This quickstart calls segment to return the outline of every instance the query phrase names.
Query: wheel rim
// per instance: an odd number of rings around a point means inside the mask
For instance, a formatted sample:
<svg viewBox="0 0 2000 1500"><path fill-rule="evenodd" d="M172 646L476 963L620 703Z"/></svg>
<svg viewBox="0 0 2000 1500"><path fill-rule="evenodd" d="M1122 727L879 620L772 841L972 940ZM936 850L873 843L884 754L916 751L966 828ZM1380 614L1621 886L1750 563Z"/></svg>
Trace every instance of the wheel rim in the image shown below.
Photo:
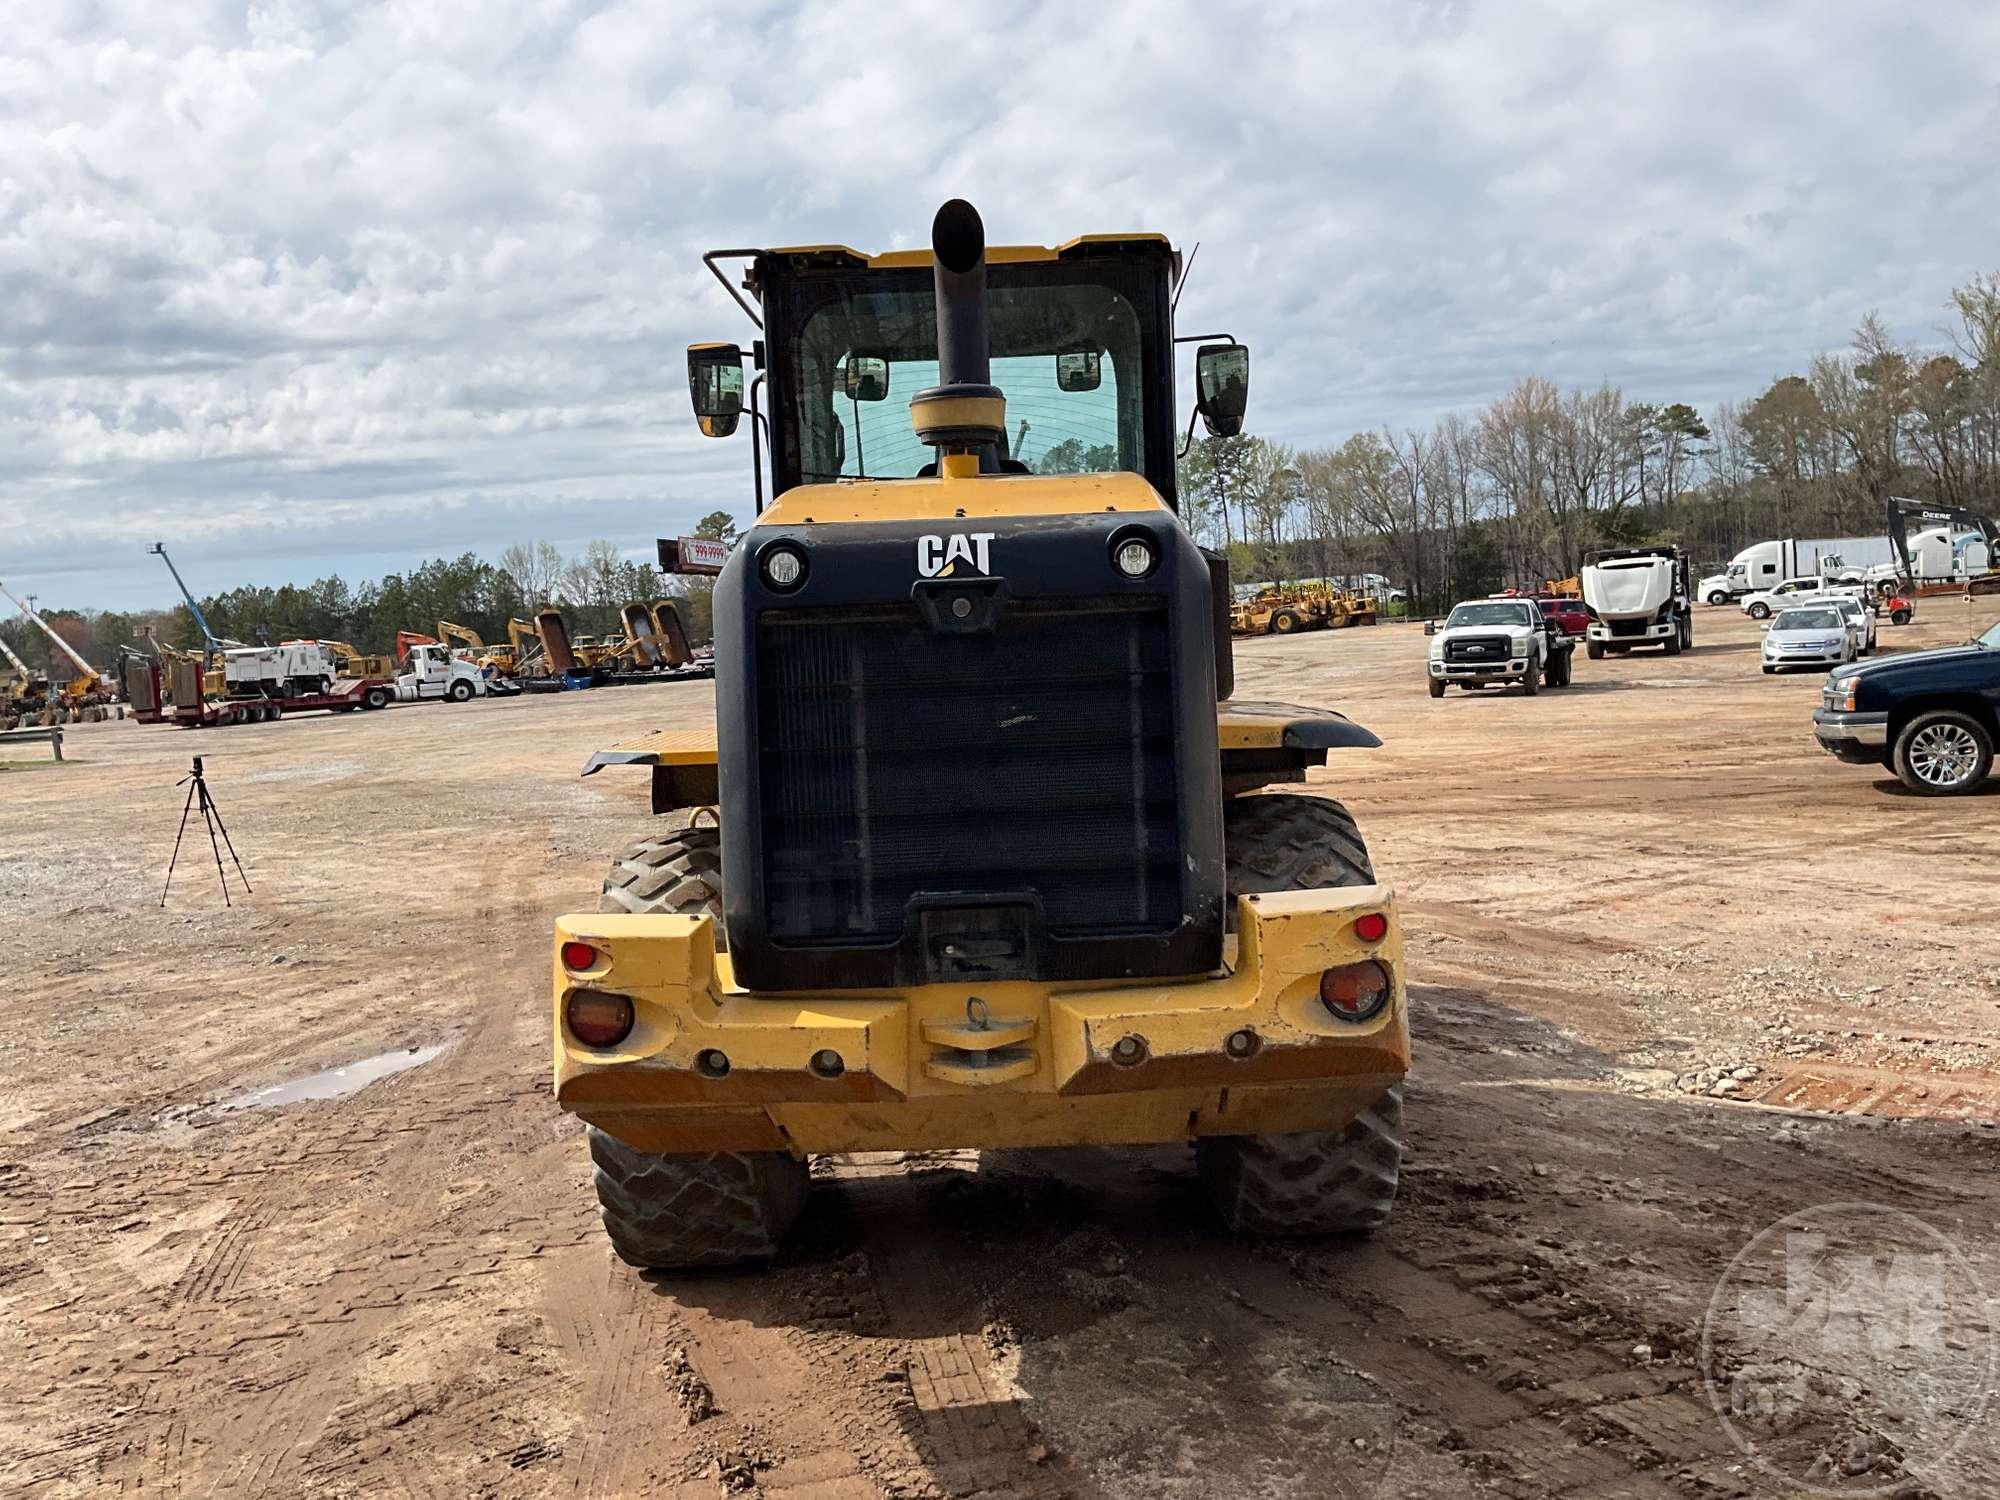
<svg viewBox="0 0 2000 1500"><path fill-rule="evenodd" d="M1972 733L1962 725L1946 723L1926 726L1913 737L1908 754L1908 762L1914 774L1925 784L1943 788L1959 785L1970 777L1978 759L1978 744Z"/></svg>

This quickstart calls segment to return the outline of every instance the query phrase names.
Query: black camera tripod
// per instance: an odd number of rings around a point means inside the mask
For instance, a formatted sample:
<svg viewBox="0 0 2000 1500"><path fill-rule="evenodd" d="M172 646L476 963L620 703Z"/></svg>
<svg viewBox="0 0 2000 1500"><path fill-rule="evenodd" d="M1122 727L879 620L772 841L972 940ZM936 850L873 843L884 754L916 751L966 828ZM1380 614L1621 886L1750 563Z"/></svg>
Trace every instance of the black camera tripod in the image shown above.
<svg viewBox="0 0 2000 1500"><path fill-rule="evenodd" d="M204 777L202 757L193 756L191 773L175 784L188 786L189 790L160 902L161 907L165 906L179 852L190 814L198 801L211 841L226 906L231 904L226 872L222 863L222 849L226 846L247 894L251 889L220 813L213 800Z"/></svg>

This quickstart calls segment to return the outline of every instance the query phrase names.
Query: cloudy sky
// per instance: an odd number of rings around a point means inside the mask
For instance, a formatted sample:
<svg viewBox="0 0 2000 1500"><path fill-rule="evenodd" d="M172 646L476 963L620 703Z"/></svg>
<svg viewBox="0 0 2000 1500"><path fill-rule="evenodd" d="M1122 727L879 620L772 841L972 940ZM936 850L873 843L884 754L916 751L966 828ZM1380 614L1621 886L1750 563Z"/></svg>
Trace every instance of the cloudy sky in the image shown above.
<svg viewBox="0 0 2000 1500"><path fill-rule="evenodd" d="M1594 0L1331 3L740 3L266 0L0 0L0 579L57 604L127 607L169 600L172 586L145 544L164 537L197 590L399 569L438 552L606 536L639 555L712 508L747 512L749 450L694 434L680 352L690 339L745 337L748 326L698 262L709 246L830 241L882 249L921 241L938 201L963 194L981 206L993 241L1054 243L1080 232L1145 228L1204 245L1182 307L1183 325L1233 329L1257 351L1251 430L1301 444L1483 403L1524 372L1704 405L1754 392L1878 310L1902 336L1934 342L1949 288L2000 264L2000 6L1983 1L1779 0L1634 6Z"/></svg>

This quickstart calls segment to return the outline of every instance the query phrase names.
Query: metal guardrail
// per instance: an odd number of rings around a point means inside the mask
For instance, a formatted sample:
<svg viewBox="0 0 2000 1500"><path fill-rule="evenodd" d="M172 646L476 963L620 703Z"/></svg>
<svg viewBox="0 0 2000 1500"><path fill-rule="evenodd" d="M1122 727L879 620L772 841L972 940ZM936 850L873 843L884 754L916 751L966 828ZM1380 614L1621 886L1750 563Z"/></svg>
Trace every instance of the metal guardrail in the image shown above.
<svg viewBox="0 0 2000 1500"><path fill-rule="evenodd" d="M61 726L41 727L0 731L0 744L46 742L51 744L55 761L63 761L63 744L64 732Z"/></svg>

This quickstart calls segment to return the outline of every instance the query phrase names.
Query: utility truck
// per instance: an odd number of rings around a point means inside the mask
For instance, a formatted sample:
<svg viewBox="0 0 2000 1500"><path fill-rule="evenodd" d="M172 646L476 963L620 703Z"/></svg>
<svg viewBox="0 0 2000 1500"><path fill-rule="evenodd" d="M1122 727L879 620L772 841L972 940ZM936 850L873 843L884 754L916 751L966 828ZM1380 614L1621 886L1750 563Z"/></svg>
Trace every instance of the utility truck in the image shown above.
<svg viewBox="0 0 2000 1500"><path fill-rule="evenodd" d="M1442 699L1449 684L1468 689L1518 684L1526 695L1535 695L1541 686L1562 687L1571 683L1575 640L1552 613L1545 613L1539 601L1521 596L1458 603L1429 641L1427 676L1430 697Z"/></svg>
<svg viewBox="0 0 2000 1500"><path fill-rule="evenodd" d="M760 330L752 350L717 341L689 349L689 389L704 434L729 436L747 411L757 473L770 472L777 495L729 553L714 590L716 734L666 731L598 753L589 763L650 766L660 823L611 866L598 911L559 917L552 950L555 1100L586 1120L602 1219L617 1254L640 1267L712 1264L771 1254L802 1207L813 1153L1185 1142L1223 1221L1259 1233L1365 1232L1388 1218L1403 1154L1401 1083L1409 1061L1401 923L1351 814L1304 777L1334 749L1375 747L1378 738L1331 710L1232 701L1227 563L1200 550L1177 514L1174 291L1181 259L1158 234L1101 235L987 252L979 215L957 199L937 212L930 247L867 255L839 246L710 252L708 263ZM1228 335L1194 336L1195 414L1220 437L1242 431L1249 351ZM1075 439L1027 460L1008 405ZM744 297L716 262L747 260Z"/></svg>
<svg viewBox="0 0 2000 1500"><path fill-rule="evenodd" d="M1620 655L1638 646L1660 646L1667 655L1677 655L1693 645L1689 568L1687 557L1677 545L1601 549L1588 555L1581 573L1582 593L1590 621L1585 635L1588 658L1601 659L1607 651Z"/></svg>

